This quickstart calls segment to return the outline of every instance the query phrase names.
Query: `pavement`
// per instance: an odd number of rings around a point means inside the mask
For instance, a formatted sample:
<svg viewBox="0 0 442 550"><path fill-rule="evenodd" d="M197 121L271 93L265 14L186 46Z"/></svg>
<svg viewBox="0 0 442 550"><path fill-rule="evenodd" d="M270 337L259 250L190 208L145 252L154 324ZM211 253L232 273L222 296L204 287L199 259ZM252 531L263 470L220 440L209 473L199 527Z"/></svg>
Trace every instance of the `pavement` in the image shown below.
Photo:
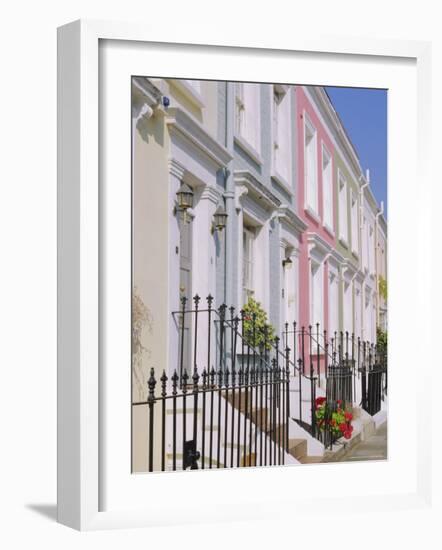
<svg viewBox="0 0 442 550"><path fill-rule="evenodd" d="M356 461L379 460L387 460L387 435L388 433L387 422L386 422L380 426L375 433L364 441L360 442L350 449L340 461L347 462Z"/></svg>

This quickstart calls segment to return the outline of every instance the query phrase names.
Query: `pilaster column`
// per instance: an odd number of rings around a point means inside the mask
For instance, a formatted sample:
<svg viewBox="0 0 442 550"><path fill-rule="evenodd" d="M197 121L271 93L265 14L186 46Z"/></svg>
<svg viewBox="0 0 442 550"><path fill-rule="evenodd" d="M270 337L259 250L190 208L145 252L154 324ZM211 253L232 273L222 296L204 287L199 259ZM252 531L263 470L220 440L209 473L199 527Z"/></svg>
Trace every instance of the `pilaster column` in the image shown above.
<svg viewBox="0 0 442 550"><path fill-rule="evenodd" d="M175 211L176 199L176 194L181 184L185 171L184 167L174 159L169 159L169 201L168 216L167 220L169 236L168 241L169 246L168 263L168 304L169 322L167 354L168 354L166 363L169 377L173 374L175 368L178 368L179 336L178 323L177 325L178 318L172 315L172 311L178 311L181 309L179 297L180 271L180 231L178 218Z"/></svg>

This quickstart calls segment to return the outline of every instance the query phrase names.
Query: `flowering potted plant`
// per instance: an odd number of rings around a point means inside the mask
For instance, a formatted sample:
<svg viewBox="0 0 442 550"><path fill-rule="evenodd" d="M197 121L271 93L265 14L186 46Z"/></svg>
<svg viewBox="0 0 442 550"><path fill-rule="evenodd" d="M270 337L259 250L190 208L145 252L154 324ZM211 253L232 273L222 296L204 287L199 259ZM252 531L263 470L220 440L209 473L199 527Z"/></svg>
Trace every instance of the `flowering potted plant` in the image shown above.
<svg viewBox="0 0 442 550"><path fill-rule="evenodd" d="M337 437L343 437L346 439L350 439L353 431L352 421L353 417L352 413L344 408L341 400L336 400L337 407L335 411L330 410L325 397L318 397L315 402L315 415L318 428L323 431L328 427L333 435Z"/></svg>

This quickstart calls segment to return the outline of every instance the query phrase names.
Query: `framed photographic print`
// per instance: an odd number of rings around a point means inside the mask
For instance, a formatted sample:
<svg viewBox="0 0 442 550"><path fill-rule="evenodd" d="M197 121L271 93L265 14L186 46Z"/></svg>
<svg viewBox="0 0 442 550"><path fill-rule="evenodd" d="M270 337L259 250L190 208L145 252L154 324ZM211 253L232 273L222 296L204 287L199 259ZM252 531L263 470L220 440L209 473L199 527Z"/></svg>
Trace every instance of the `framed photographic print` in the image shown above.
<svg viewBox="0 0 442 550"><path fill-rule="evenodd" d="M415 347L401 345L409 316L417 316L427 295L409 293L405 303L398 288L413 288L423 264L410 266L406 249L418 250L419 236L408 227L410 212L422 222L427 204L413 195L414 170L422 168L424 152L418 157L417 136L426 140L426 126L416 126L417 113L426 114L424 81L428 76L427 45L418 43L300 38L265 50L257 44L186 44L146 35L142 27L114 23L76 22L59 29L59 437L58 452L59 522L81 529L128 526L279 516L305 508L305 502L350 498L359 505L394 506L405 500L413 507L425 501L427 487L419 442L426 432L417 413L420 380L413 378L413 363L426 353L425 336ZM406 427L398 413L408 410Z"/></svg>

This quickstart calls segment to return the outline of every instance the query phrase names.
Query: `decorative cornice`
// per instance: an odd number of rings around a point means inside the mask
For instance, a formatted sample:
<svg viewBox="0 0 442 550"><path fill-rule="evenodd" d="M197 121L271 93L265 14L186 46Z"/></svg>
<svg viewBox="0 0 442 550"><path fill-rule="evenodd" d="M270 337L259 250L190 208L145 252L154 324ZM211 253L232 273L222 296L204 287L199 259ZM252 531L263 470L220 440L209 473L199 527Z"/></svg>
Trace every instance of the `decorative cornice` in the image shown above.
<svg viewBox="0 0 442 550"><path fill-rule="evenodd" d="M360 283L362 284L364 280L364 273L360 270L359 269L355 276L355 280Z"/></svg>
<svg viewBox="0 0 442 550"><path fill-rule="evenodd" d="M278 210L278 216L280 220L285 222L293 228L299 233L303 232L307 229L308 225L298 216L291 210L289 206L285 205L281 205Z"/></svg>
<svg viewBox="0 0 442 550"><path fill-rule="evenodd" d="M153 108L159 105L161 101L162 95L161 91L148 79L144 77L134 77L132 80L133 90L136 96L141 99L150 107Z"/></svg>
<svg viewBox="0 0 442 550"><path fill-rule="evenodd" d="M281 201L272 193L247 170L234 171L234 181L237 186L244 186L247 190L248 195L256 199L268 210L276 210L281 205Z"/></svg>
<svg viewBox="0 0 442 550"><path fill-rule="evenodd" d="M344 261L344 257L336 250L332 249L327 258L327 261L336 268L336 269L340 267Z"/></svg>
<svg viewBox="0 0 442 550"><path fill-rule="evenodd" d="M348 282L349 282L354 278L358 271L358 269L356 265L355 265L347 259L344 259L343 263L342 264L342 274L344 279Z"/></svg>
<svg viewBox="0 0 442 550"><path fill-rule="evenodd" d="M208 185L206 185L203 190L201 195L200 200L202 200L206 199L211 201L215 204L219 204L218 203L222 195L221 194L216 188Z"/></svg>
<svg viewBox="0 0 442 550"><path fill-rule="evenodd" d="M331 251L331 246L323 239L319 235L311 232L307 234L307 240L309 252L310 257L316 257L315 259L320 262L324 261L326 257Z"/></svg>
<svg viewBox="0 0 442 550"><path fill-rule="evenodd" d="M189 142L208 158L213 163L217 169L224 168L233 158L227 150L198 123L195 119L179 108L172 108L167 110L166 119L166 123L169 129L170 133L185 139Z"/></svg>
<svg viewBox="0 0 442 550"><path fill-rule="evenodd" d="M235 189L235 208L239 211L242 207L241 202L241 198L246 195L248 194L248 188L243 184L236 184Z"/></svg>
<svg viewBox="0 0 442 550"><path fill-rule="evenodd" d="M182 164L176 160L172 158L168 159L169 173L175 176L179 179L181 180L183 177L186 170Z"/></svg>

